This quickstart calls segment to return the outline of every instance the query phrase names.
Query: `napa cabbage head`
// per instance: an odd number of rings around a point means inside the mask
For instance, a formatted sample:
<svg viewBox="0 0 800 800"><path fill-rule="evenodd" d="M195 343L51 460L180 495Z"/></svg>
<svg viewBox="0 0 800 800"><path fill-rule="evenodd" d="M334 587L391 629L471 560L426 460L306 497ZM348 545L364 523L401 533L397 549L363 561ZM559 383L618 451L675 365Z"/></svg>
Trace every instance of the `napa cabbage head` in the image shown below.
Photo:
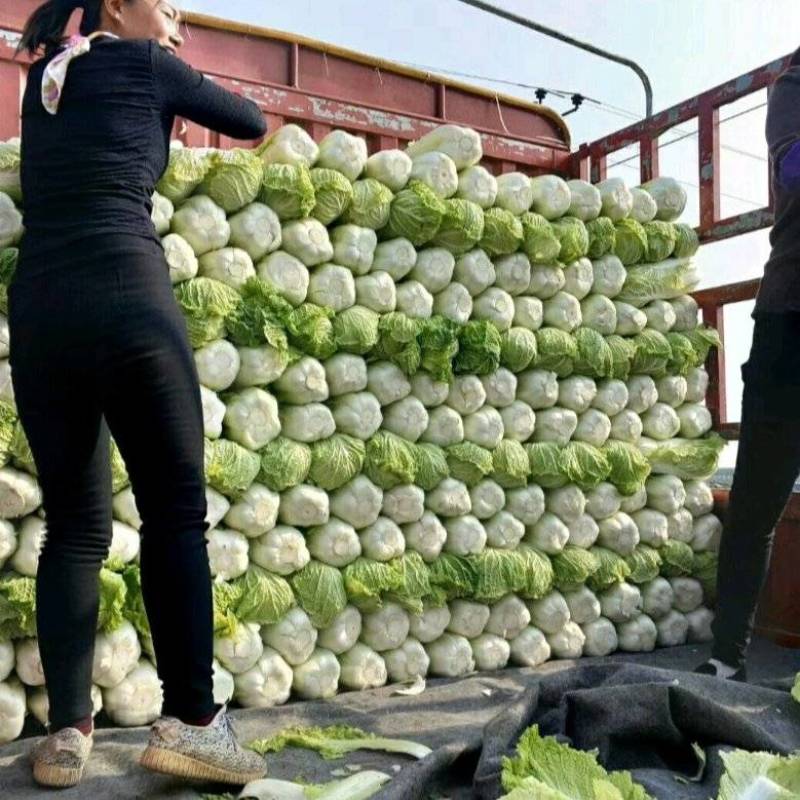
<svg viewBox="0 0 800 800"><path fill-rule="evenodd" d="M312 447L312 458L309 476L316 485L328 491L332 491L346 484L361 472L365 457L365 446L363 441L354 437L339 433L317 442Z"/></svg>
<svg viewBox="0 0 800 800"><path fill-rule="evenodd" d="M440 226L436 235L433 240L433 244L446 249L454 255L460 255L469 251L481 240L484 230L484 213L482 208L475 203L462 199L451 199L445 201L445 212Z"/></svg>
<svg viewBox="0 0 800 800"><path fill-rule="evenodd" d="M537 339L534 332L521 326L514 326L502 334L501 351L501 364L513 373L521 372L529 367L537 357Z"/></svg>
<svg viewBox="0 0 800 800"><path fill-rule="evenodd" d="M200 193L207 195L228 214L238 211L256 199L263 181L263 164L260 158L251 150L236 148L235 149L214 151L209 159L209 167L198 189Z"/></svg>
<svg viewBox="0 0 800 800"><path fill-rule="evenodd" d="M256 148L255 152L265 164L276 163L312 165L317 159L319 155L319 148L310 135L298 125L289 124L282 126L265 139L263 143Z"/></svg>
<svg viewBox="0 0 800 800"><path fill-rule="evenodd" d="M461 374L487 375L496 371L500 364L502 352L502 337L496 326L487 320L473 320L462 326L458 340L459 349L456 356L454 366L456 373Z"/></svg>
<svg viewBox="0 0 800 800"><path fill-rule="evenodd" d="M159 193L175 203L185 200L200 185L210 166L210 152L195 148L173 147L170 151L167 169L157 184L156 188Z"/></svg>
<svg viewBox="0 0 800 800"><path fill-rule="evenodd" d="M626 266L635 265L647 259L648 251L648 238L644 227L632 218L626 218L616 223L616 241L614 253L622 262Z"/></svg>
<svg viewBox="0 0 800 800"><path fill-rule="evenodd" d="M316 629L323 629L331 625L338 615L342 613L347 605L347 595L341 571L334 567L313 560L291 576L290 581L297 603L307 614Z"/></svg>
<svg viewBox="0 0 800 800"><path fill-rule="evenodd" d="M695 255L700 246L699 238L694 228L686 224L679 223L673 225L675 234L675 246L673 254L675 258L688 258Z"/></svg>
<svg viewBox="0 0 800 800"><path fill-rule="evenodd" d="M354 182L352 199L343 216L341 221L361 227L376 230L384 227L388 221L394 196L389 188L372 177Z"/></svg>
<svg viewBox="0 0 800 800"><path fill-rule="evenodd" d="M309 172L315 195L315 204L310 214L324 225L329 225L342 216L352 201L354 192L352 183L343 175L336 170L321 168L314 168Z"/></svg>
<svg viewBox="0 0 800 800"><path fill-rule="evenodd" d="M587 255L589 248L589 235L585 225L581 220L574 217L564 217L551 223L553 230L561 245L559 260L565 263L571 263Z"/></svg>
<svg viewBox="0 0 800 800"><path fill-rule="evenodd" d="M479 244L480 248L492 257L510 254L516 251L523 242L524 234L522 222L512 212L496 207L490 209L484 213L484 227L483 236Z"/></svg>
<svg viewBox="0 0 800 800"><path fill-rule="evenodd" d="M598 259L614 251L616 246L616 229L614 223L609 218L604 216L590 221L586 223L586 228L589 239L588 252L588 256L592 259Z"/></svg>
<svg viewBox="0 0 800 800"><path fill-rule="evenodd" d="M337 348L345 352L360 355L364 355L370 352L377 345L379 338L379 315L373 311L363 306L356 305L336 315L332 321L334 342Z"/></svg>
<svg viewBox="0 0 800 800"><path fill-rule="evenodd" d="M303 163L297 165L273 163L264 166L262 184L258 198L273 210L283 222L308 217L316 205L314 185L311 178L310 171Z"/></svg>
<svg viewBox="0 0 800 800"><path fill-rule="evenodd" d="M439 229L446 211L445 203L425 184L417 180L411 180L407 187L399 192L391 203L388 222L382 234L385 239L402 238L409 240L415 247L419 247L431 241Z"/></svg>
<svg viewBox="0 0 800 800"><path fill-rule="evenodd" d="M184 281L175 287L175 297L186 321L190 343L196 349L224 337L228 318L240 304L241 296L234 288L211 278L199 277Z"/></svg>
<svg viewBox="0 0 800 800"><path fill-rule="evenodd" d="M561 248L561 242L555 234L550 223L544 216L531 212L526 212L519 217L523 228L523 238L522 249L533 264L550 264L558 259Z"/></svg>
<svg viewBox="0 0 800 800"><path fill-rule="evenodd" d="M660 262L672 256L676 246L677 238L675 226L670 223L661 221L645 222L643 226L647 239L647 249L645 261L650 262Z"/></svg>
<svg viewBox="0 0 800 800"><path fill-rule="evenodd" d="M380 431L367 442L364 472L375 484L384 489L390 489L400 485L414 483L417 467L415 446L398 436L387 431Z"/></svg>

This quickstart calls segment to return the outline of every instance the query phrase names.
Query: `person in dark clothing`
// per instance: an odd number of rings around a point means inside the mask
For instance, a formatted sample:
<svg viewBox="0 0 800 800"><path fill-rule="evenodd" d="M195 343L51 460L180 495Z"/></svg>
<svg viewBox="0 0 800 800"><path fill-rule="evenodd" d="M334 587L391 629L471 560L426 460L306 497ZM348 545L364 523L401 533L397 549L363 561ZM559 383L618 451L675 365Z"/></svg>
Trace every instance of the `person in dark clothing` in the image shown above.
<svg viewBox="0 0 800 800"><path fill-rule="evenodd" d="M752 634L758 597L766 577L775 527L800 472L800 277L800 50L796 51L788 70L778 78L769 97L766 132L769 147L775 205L775 224L771 233L771 254L764 271L754 311L754 334L749 358L742 368L744 384L740 439L733 484L719 553L717 614L713 625L714 641L711 660L700 666L698 672L746 681L746 653Z"/></svg>
<svg viewBox="0 0 800 800"><path fill-rule="evenodd" d="M172 774L240 784L264 776L264 760L238 746L225 707L215 704L212 689L213 630L211 581L206 544L203 419L198 378L185 323L173 294L168 266L150 218L153 189L168 162L170 134L178 114L237 139L256 139L266 132L264 117L256 105L221 88L175 57L181 40L176 10L162 0L51 0L35 10L23 33L21 48L42 56L31 68L22 106L21 174L25 228L16 272L9 288L10 361L17 406L40 476L47 529L36 578L38 638L49 701L49 735L32 751L34 778L44 785L71 786L79 781L92 744L91 680L98 607L98 574L109 550L112 529L110 436L114 437L127 467L140 516L142 587L163 694L163 709L141 761L147 767ZM81 35L64 42L64 31L73 10L83 8Z"/></svg>

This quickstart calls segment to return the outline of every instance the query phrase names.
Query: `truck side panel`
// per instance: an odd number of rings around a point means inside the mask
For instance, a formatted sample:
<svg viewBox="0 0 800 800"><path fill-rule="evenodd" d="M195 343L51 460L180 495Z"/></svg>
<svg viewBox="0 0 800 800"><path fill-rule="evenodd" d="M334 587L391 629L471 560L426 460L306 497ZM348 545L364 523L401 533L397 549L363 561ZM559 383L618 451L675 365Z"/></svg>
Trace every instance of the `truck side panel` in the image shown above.
<svg viewBox="0 0 800 800"><path fill-rule="evenodd" d="M510 98L288 34L229 23L198 15L189 15L183 57L209 77L256 101L263 108L272 129L291 122L301 125L317 140L336 127L365 137L371 150L404 145L444 122L467 124L483 133L487 167L498 173L519 169L531 174L546 172L568 173L570 161L569 131L560 116L545 107ZM7 138L18 134L18 118L6 110L18 108L25 81L26 58L14 58L20 31L28 14L35 8L38 0L6 0L0 8L0 98L4 112L0 117L0 137ZM227 146L231 142L190 123L178 121L175 134L190 146Z"/></svg>

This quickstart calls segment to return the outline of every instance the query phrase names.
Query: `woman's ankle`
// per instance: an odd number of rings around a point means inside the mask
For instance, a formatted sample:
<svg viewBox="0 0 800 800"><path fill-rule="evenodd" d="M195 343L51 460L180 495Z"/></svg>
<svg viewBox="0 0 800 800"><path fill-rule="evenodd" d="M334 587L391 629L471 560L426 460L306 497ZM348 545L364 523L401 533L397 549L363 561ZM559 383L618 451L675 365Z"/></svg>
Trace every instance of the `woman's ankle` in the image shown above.
<svg viewBox="0 0 800 800"><path fill-rule="evenodd" d="M222 706L219 704L215 704L213 710L207 714L197 717L189 715L180 715L178 718L185 724L196 727L206 727L214 720Z"/></svg>
<svg viewBox="0 0 800 800"><path fill-rule="evenodd" d="M58 726L51 726L48 732L52 735L65 728L74 728L80 731L85 736L90 736L93 732L93 717L90 715L84 718Z"/></svg>

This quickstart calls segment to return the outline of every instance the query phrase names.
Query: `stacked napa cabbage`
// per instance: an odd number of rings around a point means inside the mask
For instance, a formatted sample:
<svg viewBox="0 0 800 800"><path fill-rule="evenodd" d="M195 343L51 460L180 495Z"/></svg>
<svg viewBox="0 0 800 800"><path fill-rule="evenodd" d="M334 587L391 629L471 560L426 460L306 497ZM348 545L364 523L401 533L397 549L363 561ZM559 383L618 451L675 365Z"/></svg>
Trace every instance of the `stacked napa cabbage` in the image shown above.
<svg viewBox="0 0 800 800"><path fill-rule="evenodd" d="M614 179L595 186L554 176L493 175L481 165L481 138L469 129L444 125L406 148L369 154L362 138L337 130L316 144L300 128L286 125L255 151L174 150L153 202L153 214L195 355L205 416L209 559L214 578L216 699L261 707L433 675L451 676L560 658L638 650L708 639L719 526L708 484L721 449L703 400L709 378L702 367L717 335L698 326L692 260L699 243L693 229L676 222L686 200L678 183L664 178L632 190ZM5 344L0 365L0 737L19 736L27 710L43 722L48 711L35 631L34 580L45 525L35 467L16 413ZM157 716L161 699L140 587L138 514L122 456L113 448L114 539L101 579L101 607L93 678L97 702L117 724L143 724ZM0 286L12 279L21 227L17 144L0 145Z"/></svg>

